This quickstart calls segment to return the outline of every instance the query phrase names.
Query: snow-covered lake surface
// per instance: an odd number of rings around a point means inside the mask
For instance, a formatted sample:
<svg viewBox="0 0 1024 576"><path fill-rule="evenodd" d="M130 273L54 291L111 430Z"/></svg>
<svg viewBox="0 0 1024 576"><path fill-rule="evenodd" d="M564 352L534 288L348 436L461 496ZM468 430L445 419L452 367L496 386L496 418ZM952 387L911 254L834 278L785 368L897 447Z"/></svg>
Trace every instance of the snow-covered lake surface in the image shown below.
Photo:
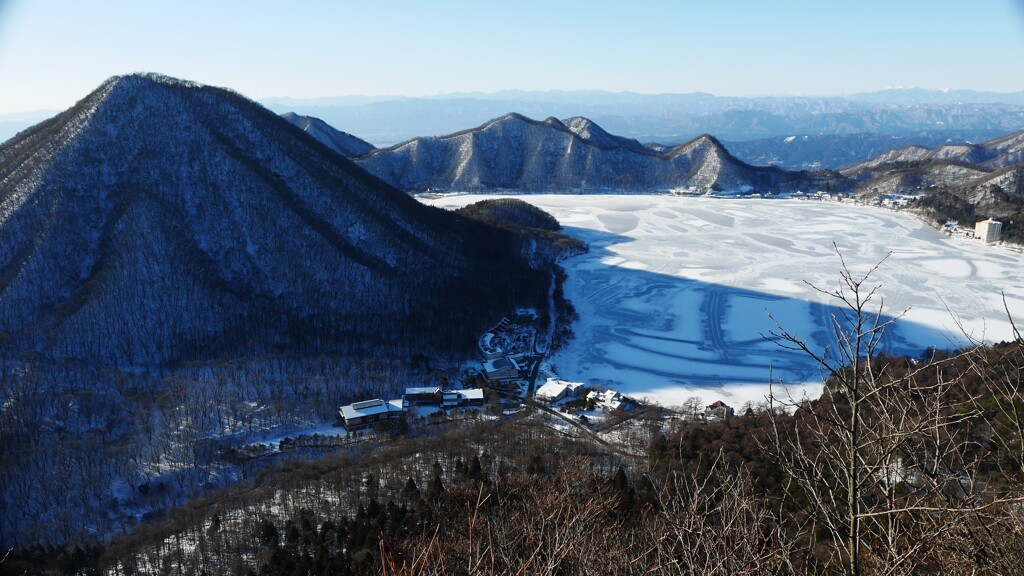
<svg viewBox="0 0 1024 576"><path fill-rule="evenodd" d="M957 322L975 339L993 342L1011 338L1001 292L1015 318L1024 319L1024 257L1006 248L986 246L974 241L951 239L910 215L870 207L796 200L721 199L663 196L565 195L528 195L521 198L555 215L569 233L588 241L590 253L562 262L569 274L566 290L581 317L574 326L575 340L549 360L562 379L614 387L623 393L674 406L695 395L708 403L720 398L738 409L747 401L762 401L768 392L769 371L796 395L820 393L821 375L816 365L803 355L787 352L760 336L775 328L766 311L817 350L833 345L828 326L836 305L804 283L827 289L838 288L840 263L832 244L838 245L852 271L863 273L891 253L871 278L881 287L874 304L884 304L883 315L903 315L889 331L886 347L889 352L918 356L927 347L953 348L966 342ZM424 201L450 209L485 199L478 195L454 195Z"/></svg>

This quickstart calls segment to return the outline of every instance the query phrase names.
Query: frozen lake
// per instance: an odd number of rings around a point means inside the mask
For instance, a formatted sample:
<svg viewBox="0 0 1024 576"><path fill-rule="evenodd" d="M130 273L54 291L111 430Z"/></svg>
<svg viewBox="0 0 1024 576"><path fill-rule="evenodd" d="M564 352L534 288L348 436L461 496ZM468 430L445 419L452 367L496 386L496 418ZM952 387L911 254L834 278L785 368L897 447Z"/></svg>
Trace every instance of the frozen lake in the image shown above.
<svg viewBox="0 0 1024 576"><path fill-rule="evenodd" d="M590 253L562 262L569 275L566 291L579 313L574 340L549 360L562 379L607 386L666 405L678 405L694 395L709 403L719 398L738 409L744 402L764 400L770 371L796 394L820 392L821 378L818 368L801 355L787 352L760 336L775 328L766 311L818 350L832 345L828 329L835 305L803 282L829 289L838 288L840 264L832 245L837 243L852 271L862 273L891 253L872 278L881 288L874 304L884 303L883 315L903 315L889 331L886 347L889 352L918 356L927 347L953 348L965 342L954 316L973 338L991 342L1009 339L1013 335L1003 307L1002 291L1015 318L1024 318L1024 272L1021 254L967 240L950 239L913 217L877 208L796 200L723 199L662 196L566 195L531 195L518 197L554 214L569 233L588 241ZM459 195L426 201L437 206L458 207L484 199L476 195Z"/></svg>

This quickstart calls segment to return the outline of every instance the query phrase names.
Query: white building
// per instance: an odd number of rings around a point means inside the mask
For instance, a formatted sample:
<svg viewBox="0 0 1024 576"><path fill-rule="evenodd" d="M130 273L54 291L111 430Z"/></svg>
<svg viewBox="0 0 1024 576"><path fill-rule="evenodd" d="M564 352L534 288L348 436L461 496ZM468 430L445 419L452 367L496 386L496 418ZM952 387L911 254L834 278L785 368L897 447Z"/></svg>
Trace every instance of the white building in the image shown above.
<svg viewBox="0 0 1024 576"><path fill-rule="evenodd" d="M339 412L346 430L351 431L369 427L376 423L401 417L405 412L402 400L394 400L386 401L379 399L374 399L355 403L341 407Z"/></svg>
<svg viewBox="0 0 1024 576"><path fill-rule="evenodd" d="M485 400L483 389L478 388L472 389L461 389L455 390L438 387L407 387L403 396L403 407L408 408L414 406L439 406L443 408L450 408L466 406L482 406Z"/></svg>
<svg viewBox="0 0 1024 576"><path fill-rule="evenodd" d="M483 389L477 388L472 389L444 390L441 408L454 408L466 406L482 406L484 403L484 393Z"/></svg>
<svg viewBox="0 0 1024 576"><path fill-rule="evenodd" d="M975 237L985 243L993 243L999 241L1001 233L1002 223L989 218L989 219L976 223L975 233Z"/></svg>
<svg viewBox="0 0 1024 576"><path fill-rule="evenodd" d="M537 389L535 396L536 400L547 403L553 403L567 397L575 397L583 387L582 383L569 382L565 382L555 379L548 379L544 385Z"/></svg>

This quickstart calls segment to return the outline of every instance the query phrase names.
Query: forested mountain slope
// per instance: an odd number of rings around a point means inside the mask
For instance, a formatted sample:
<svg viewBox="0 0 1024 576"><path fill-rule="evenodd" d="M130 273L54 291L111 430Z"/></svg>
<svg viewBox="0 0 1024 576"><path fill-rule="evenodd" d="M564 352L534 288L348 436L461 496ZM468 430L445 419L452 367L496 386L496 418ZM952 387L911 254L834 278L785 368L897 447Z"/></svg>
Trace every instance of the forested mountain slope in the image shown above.
<svg viewBox="0 0 1024 576"><path fill-rule="evenodd" d="M842 173L855 173L897 162L913 162L943 160L972 164L991 169L995 169L1024 162L1024 130L976 144L968 142L944 145L932 148L916 145L894 148L872 159L852 165L844 169Z"/></svg>
<svg viewBox="0 0 1024 576"><path fill-rule="evenodd" d="M781 403L752 405L728 419L689 417L649 408L608 417L614 423L569 425L546 410L484 419L381 445L354 458L347 451L315 462L293 462L177 510L166 519L97 546L15 549L0 574L20 574L24 568L105 573L310 574L645 574L1015 574L1024 556L1024 524L1018 508L1023 487L1019 371L1024 352L1020 340L951 356L939 353L927 359L873 357L862 380L848 366L830 374L820 399L801 398L786 411ZM842 390L854 382L867 393L861 399ZM846 552L851 544L862 551L854 563Z"/></svg>
<svg viewBox="0 0 1024 576"><path fill-rule="evenodd" d="M554 251L545 249L547 240L424 205L370 175L284 119L230 91L157 76L114 77L69 110L0 145L0 546L99 539L212 488L228 485L270 463L226 458L223 454L271 434L332 425L341 404L394 393L411 382L435 384L470 353L481 331L520 305L546 310Z"/></svg>
<svg viewBox="0 0 1024 576"><path fill-rule="evenodd" d="M954 220L969 228L977 221L992 217L1003 222L1002 238L1017 243L1024 242L1024 138L1024 132L1017 132L979 144L963 143L931 148L916 146L897 148L868 161L857 163L841 170L842 174L856 182L855 195L870 198L885 194L906 194L919 196L912 205L924 216L939 224Z"/></svg>
<svg viewBox="0 0 1024 576"><path fill-rule="evenodd" d="M270 352L371 351L381 345L446 350L472 340L475 329L522 300L530 302L534 277L520 258L517 241L505 232L421 204L332 153L277 115L227 90L189 84L162 77L136 75L113 78L68 111L20 135L0 148L0 331L4 353L122 365L150 365L223 356L256 355ZM543 295L547 280L535 295Z"/></svg>

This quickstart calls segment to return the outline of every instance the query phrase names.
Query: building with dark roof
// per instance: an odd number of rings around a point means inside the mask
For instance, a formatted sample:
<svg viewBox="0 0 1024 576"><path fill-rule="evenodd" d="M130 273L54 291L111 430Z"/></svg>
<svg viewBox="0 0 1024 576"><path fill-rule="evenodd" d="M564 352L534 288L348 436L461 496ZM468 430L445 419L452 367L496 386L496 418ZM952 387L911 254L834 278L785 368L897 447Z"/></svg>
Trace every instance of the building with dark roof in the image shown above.
<svg viewBox="0 0 1024 576"><path fill-rule="evenodd" d="M483 363L484 374L490 380L504 380L518 378L519 376L520 368L516 361L508 357L500 357Z"/></svg>

